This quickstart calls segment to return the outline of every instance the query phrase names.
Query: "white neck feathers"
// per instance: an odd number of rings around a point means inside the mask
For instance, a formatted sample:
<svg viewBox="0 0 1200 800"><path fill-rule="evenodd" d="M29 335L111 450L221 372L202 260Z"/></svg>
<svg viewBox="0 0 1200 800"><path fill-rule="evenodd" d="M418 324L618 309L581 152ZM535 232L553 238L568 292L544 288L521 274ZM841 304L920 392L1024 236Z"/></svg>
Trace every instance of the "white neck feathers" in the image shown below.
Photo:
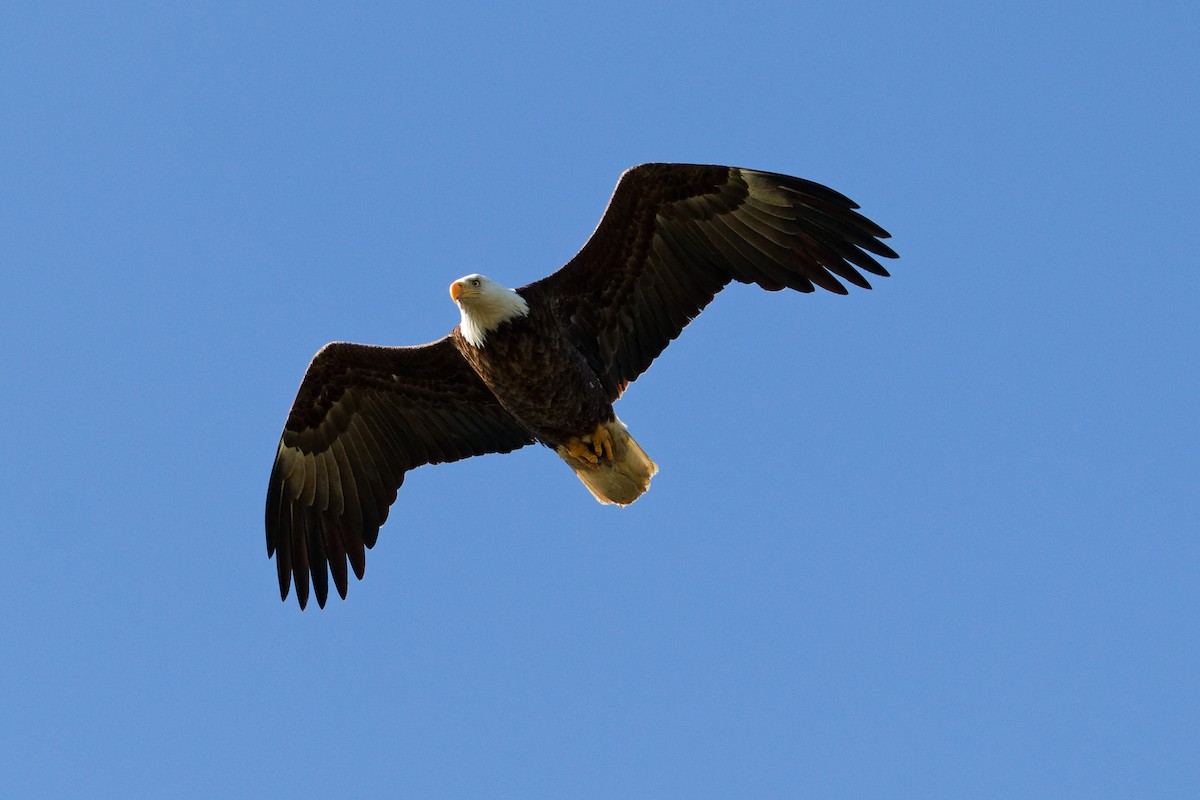
<svg viewBox="0 0 1200 800"><path fill-rule="evenodd" d="M461 314L461 329L464 339L475 348L483 347L487 334L495 330L503 323L529 314L529 304L515 291L495 284L472 296L461 298L458 304Z"/></svg>

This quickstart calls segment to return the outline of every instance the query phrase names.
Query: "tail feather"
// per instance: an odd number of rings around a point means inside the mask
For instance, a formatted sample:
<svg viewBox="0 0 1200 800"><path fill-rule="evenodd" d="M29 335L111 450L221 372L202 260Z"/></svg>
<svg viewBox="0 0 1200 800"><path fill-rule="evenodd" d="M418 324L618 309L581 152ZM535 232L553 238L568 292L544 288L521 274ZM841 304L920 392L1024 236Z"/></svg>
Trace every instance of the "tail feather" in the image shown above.
<svg viewBox="0 0 1200 800"><path fill-rule="evenodd" d="M647 455L629 433L625 425L616 418L605 424L613 443L613 458L596 465L573 457L561 446L556 451L600 503L624 506L631 504L649 488L651 478L657 473L658 467Z"/></svg>

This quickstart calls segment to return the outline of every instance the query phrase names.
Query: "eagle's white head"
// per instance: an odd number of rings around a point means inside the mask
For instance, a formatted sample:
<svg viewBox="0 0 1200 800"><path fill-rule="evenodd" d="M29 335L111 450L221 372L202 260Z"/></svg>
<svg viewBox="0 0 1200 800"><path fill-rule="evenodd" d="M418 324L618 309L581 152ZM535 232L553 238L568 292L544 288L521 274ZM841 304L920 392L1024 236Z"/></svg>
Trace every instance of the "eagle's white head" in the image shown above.
<svg viewBox="0 0 1200 800"><path fill-rule="evenodd" d="M507 288L485 276L478 274L472 274L455 281L450 285L450 295L461 311L461 330L466 341L477 348L482 346L487 335L503 322L529 314L529 305L515 290Z"/></svg>

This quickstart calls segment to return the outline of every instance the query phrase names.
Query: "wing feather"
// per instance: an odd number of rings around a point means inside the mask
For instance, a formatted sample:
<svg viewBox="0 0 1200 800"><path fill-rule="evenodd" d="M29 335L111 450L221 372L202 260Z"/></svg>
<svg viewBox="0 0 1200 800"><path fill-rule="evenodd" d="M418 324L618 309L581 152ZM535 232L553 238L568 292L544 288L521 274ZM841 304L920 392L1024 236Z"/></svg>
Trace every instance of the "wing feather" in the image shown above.
<svg viewBox="0 0 1200 800"><path fill-rule="evenodd" d="M296 457L302 468L303 482L298 484L300 493L299 498L304 506L312 506L315 502L317 491L317 475L315 459L310 453L298 453Z"/></svg>
<svg viewBox="0 0 1200 800"><path fill-rule="evenodd" d="M281 589L281 600L287 596L282 587L289 583L292 568L291 549L290 537L281 540L276 543L269 541L268 545L277 544L274 548L278 578ZM290 524L291 509L292 505L291 500L284 502L284 498L280 492L269 493L267 510L268 520L274 517L278 529ZM276 484L272 482L273 489Z"/></svg>
<svg viewBox="0 0 1200 800"><path fill-rule="evenodd" d="M326 533L323 519L328 512L315 509L310 509L306 515L306 537L312 589L318 598L328 595L328 582L329 572L324 543Z"/></svg>
<svg viewBox="0 0 1200 800"><path fill-rule="evenodd" d="M424 464L448 462L492 452L507 453L532 442L532 437L503 409L446 337L427 346L391 348L335 343L322 348L308 368L280 440L268 489L265 518L268 555L276 557L281 597L285 599L293 582L301 609L306 605L311 590L321 606L327 601L330 575L340 596L346 597L349 566L360 580L365 570L365 550L374 545L406 472Z"/></svg>
<svg viewBox="0 0 1200 800"><path fill-rule="evenodd" d="M311 456L314 464L315 480L315 491L312 506L318 510L326 510L329 506L329 479L325 451Z"/></svg>
<svg viewBox="0 0 1200 800"><path fill-rule="evenodd" d="M293 508L292 522L295 533L292 537L292 579L294 580L297 599L302 609L306 605L309 594L309 558L308 533L309 517L314 513L314 509L310 506L300 509L299 513ZM281 595L286 599L286 587L281 585Z"/></svg>
<svg viewBox="0 0 1200 800"><path fill-rule="evenodd" d="M362 530L362 501L359 490L359 481L365 481L365 475L357 475L353 464L358 464L361 472L369 468L358 459L352 461L347 451L347 447L352 447L352 436L341 436L331 444L330 450L337 465L341 483L341 493L342 503L338 515L346 517L344 527L347 538L353 536L353 532ZM344 597L346 587L342 586L340 591ZM345 547L338 548L344 552Z"/></svg>
<svg viewBox="0 0 1200 800"><path fill-rule="evenodd" d="M519 290L528 301L549 304L567 325L581 350L597 358L603 383L614 400L732 279L771 290L790 289L811 293L816 286L838 294L848 293L839 278L864 289L871 287L860 271L887 277L888 273L871 255L895 259L896 253L880 240L890 237L884 229L855 211L859 206L843 195L820 184L790 176L722 166L646 164L624 173L597 228L579 253L559 271Z"/></svg>
<svg viewBox="0 0 1200 800"><path fill-rule="evenodd" d="M329 572L333 580L335 587L341 598L345 599L348 586L348 574L346 552L343 538L337 535L335 524L331 520L323 520L324 537L323 542L328 561Z"/></svg>
<svg viewBox="0 0 1200 800"><path fill-rule="evenodd" d="M372 517L376 516L375 510L379 504L387 505L385 498L387 494L384 485L392 482L382 475L372 445L367 445L365 437L370 435L367 425L359 425L347 429L345 440L347 451L347 460L359 466L354 472L358 479L356 484L357 494L357 508L360 514L360 524L357 529L360 534L363 526L368 518L368 514ZM348 531L356 530L351 527Z"/></svg>
<svg viewBox="0 0 1200 800"><path fill-rule="evenodd" d="M385 485L398 487L402 480L403 471L393 467L393 462L406 463L416 463L401 443L392 425L393 412L379 399L367 396L363 401L364 412L360 419L360 424L350 429L361 440L377 469L381 481Z"/></svg>

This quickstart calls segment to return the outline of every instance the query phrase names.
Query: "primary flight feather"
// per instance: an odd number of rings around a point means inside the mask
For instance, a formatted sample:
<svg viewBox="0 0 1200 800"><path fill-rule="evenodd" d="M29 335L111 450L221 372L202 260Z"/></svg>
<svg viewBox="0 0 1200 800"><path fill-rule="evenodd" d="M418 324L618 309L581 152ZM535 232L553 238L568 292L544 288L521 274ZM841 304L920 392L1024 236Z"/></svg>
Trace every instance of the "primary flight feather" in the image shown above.
<svg viewBox="0 0 1200 800"><path fill-rule="evenodd" d="M489 453L507 453L537 441L555 450L600 502L627 505L645 492L657 468L614 414L612 403L731 279L774 291L787 288L809 293L817 287L845 295L840 279L869 290L861 271L887 277L888 273L873 257L896 258L896 253L881 241L890 234L855 211L857 204L823 185L784 175L723 166L648 164L625 171L596 230L578 254L560 270L527 286L511 290L478 273L452 282L450 291L462 320L446 338L420 346L388 348L335 342L321 349L308 367L280 439L266 499L267 554L276 558L281 599L294 581L301 609L307 604L310 578L319 605L325 605L330 574L340 596L346 596L349 570L362 579L366 549L373 546L408 469Z"/></svg>

